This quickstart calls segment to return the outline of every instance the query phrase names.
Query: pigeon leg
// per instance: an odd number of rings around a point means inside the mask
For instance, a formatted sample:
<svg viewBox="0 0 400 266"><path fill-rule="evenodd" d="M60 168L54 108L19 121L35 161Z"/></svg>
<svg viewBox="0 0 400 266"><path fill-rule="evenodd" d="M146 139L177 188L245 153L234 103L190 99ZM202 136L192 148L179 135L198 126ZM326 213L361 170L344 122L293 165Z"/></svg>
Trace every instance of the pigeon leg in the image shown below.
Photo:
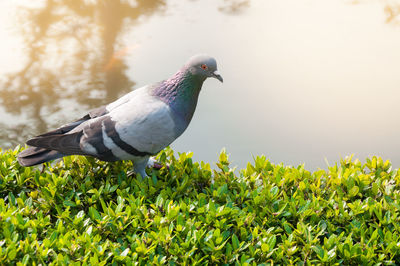
<svg viewBox="0 0 400 266"><path fill-rule="evenodd" d="M145 169L148 163L149 159L149 157L143 157L143 158L133 161L134 171L135 169L136 174L140 174L142 178L142 179L148 177L145 171Z"/></svg>

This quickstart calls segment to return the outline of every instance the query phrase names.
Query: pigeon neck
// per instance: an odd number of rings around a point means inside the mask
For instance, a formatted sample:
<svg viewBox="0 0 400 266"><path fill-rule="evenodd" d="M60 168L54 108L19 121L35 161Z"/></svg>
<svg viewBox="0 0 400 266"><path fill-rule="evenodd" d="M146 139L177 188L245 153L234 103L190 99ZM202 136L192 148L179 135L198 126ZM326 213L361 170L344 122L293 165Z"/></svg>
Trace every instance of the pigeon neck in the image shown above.
<svg viewBox="0 0 400 266"><path fill-rule="evenodd" d="M163 81L153 92L153 94L159 97L163 101L168 104L173 111L175 115L184 120L186 124L185 127L188 125L192 118L197 104L198 97L203 83L205 79L194 75L187 69L179 71L173 76L167 80Z"/></svg>

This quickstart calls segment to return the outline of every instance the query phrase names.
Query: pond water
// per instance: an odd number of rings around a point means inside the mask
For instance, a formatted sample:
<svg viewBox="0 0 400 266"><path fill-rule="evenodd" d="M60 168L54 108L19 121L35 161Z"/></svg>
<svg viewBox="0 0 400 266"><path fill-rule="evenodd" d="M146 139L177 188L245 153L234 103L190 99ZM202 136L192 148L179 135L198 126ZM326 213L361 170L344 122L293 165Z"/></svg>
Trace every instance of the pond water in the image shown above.
<svg viewBox="0 0 400 266"><path fill-rule="evenodd" d="M206 53L215 57L224 80L223 85L215 80L206 80L201 93L197 110L189 128L172 146L178 152L194 151L194 160L203 160L212 164L217 161L219 151L225 146L234 165L242 167L256 155L265 154L272 162L296 165L305 163L307 169L326 168L326 160L331 163L353 153L362 160L371 155L378 155L393 162L395 168L400 167L400 106L399 102L400 68L400 1L377 1L263 0L209 0L65 1L58 0L36 1L0 1L0 147L8 148L24 142L27 138L44 132L85 114L88 110L112 101L131 90L169 77L191 56L197 53Z"/></svg>

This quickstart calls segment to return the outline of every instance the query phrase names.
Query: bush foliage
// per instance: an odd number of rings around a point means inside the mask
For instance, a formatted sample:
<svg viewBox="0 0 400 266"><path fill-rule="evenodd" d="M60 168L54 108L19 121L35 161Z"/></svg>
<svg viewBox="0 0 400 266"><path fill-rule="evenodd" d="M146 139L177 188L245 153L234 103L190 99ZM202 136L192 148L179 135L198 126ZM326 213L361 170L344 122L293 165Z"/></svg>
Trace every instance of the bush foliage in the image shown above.
<svg viewBox="0 0 400 266"><path fill-rule="evenodd" d="M132 168L131 162L106 163L90 158L77 156L65 157L63 161L35 168L22 168L15 159L19 149L0 153L0 264L75 264L90 265L119 264L181 264L185 265L224 264L256 265L287 264L307 265L319 263L360 265L393 264L400 261L400 232L399 213L400 177L397 170L392 170L390 162L373 156L364 163L349 157L327 170L318 170L312 173L304 169L303 165L296 167L273 164L263 156L254 158L256 162L237 172L230 167L227 154L222 150L217 166L219 170L211 170L209 164L193 162L190 154L183 153L176 158L170 148L158 154L158 160L164 164L170 164L170 168L148 169L149 178L142 180L129 173Z"/></svg>

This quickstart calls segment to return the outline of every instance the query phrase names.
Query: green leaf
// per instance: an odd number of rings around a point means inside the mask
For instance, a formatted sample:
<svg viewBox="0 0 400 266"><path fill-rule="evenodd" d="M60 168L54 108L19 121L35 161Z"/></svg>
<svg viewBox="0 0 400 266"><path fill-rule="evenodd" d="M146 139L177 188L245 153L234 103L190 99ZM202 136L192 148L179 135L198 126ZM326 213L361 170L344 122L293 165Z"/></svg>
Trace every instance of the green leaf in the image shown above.
<svg viewBox="0 0 400 266"><path fill-rule="evenodd" d="M30 257L30 256L31 255L28 254L24 255L24 256L22 260L22 264L24 265L27 265L29 261Z"/></svg>
<svg viewBox="0 0 400 266"><path fill-rule="evenodd" d="M359 187L357 186L353 186L349 192L349 196L352 197L356 196L357 195L359 191Z"/></svg>
<svg viewBox="0 0 400 266"><path fill-rule="evenodd" d="M269 250L269 245L267 243L263 243L261 246L262 251L264 252L268 252Z"/></svg>
<svg viewBox="0 0 400 266"><path fill-rule="evenodd" d="M12 261L16 258L17 253L17 249L16 251L15 247L12 247L8 252L8 258L11 262Z"/></svg>
<svg viewBox="0 0 400 266"><path fill-rule="evenodd" d="M70 200L65 200L63 203L64 206L67 206L76 207L76 206L75 202L74 202Z"/></svg>
<svg viewBox="0 0 400 266"><path fill-rule="evenodd" d="M97 221L101 220L101 216L98 211L94 208L93 207L89 207L89 215L93 220L97 220Z"/></svg>
<svg viewBox="0 0 400 266"><path fill-rule="evenodd" d="M268 246L269 246L270 251L275 247L276 241L276 237L277 236L273 235L269 237L267 241Z"/></svg>
<svg viewBox="0 0 400 266"><path fill-rule="evenodd" d="M9 192L8 195L8 199L10 203L11 204L13 205L11 206L15 206L16 204L16 200L14 194L11 192Z"/></svg>
<svg viewBox="0 0 400 266"><path fill-rule="evenodd" d="M236 235L234 234L233 233L232 240L232 244L233 250L237 250L239 247L239 241Z"/></svg>

